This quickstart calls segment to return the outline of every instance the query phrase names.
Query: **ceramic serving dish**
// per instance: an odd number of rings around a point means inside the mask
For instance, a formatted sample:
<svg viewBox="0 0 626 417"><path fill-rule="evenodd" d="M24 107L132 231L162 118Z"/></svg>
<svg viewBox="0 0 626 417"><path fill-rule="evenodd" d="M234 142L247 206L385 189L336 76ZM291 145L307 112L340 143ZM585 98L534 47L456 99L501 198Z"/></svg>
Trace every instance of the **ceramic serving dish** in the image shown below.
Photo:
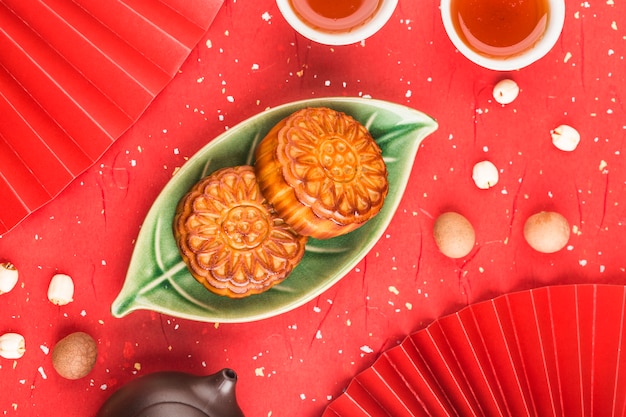
<svg viewBox="0 0 626 417"><path fill-rule="evenodd" d="M122 317L136 310L147 309L177 317L208 322L247 322L271 317L298 307L322 293L348 273L369 251L383 234L392 218L403 195L420 142L437 129L437 123L429 116L408 107L384 101L358 98L322 98L285 104L259 114L237 125L213 140L188 160L164 188L149 211L137 239L124 284L111 309L115 317ZM349 114L367 127L382 150L387 167L390 189L383 208L377 216L355 231L332 239L323 240L309 239L303 259L284 282L261 294L239 299L232 299L210 293L192 277L179 254L172 232L172 222L178 201L199 179L220 168L254 163L254 151L258 143L273 126L286 116L306 106L326 106Z"/></svg>

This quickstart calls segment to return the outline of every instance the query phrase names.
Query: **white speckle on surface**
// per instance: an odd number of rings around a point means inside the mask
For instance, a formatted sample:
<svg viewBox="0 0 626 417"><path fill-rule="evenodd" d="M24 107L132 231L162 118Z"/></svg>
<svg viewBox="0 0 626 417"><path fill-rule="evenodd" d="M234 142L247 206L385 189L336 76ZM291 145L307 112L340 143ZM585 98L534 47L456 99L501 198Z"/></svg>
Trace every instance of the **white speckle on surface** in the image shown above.
<svg viewBox="0 0 626 417"><path fill-rule="evenodd" d="M318 338L318 340L323 338L321 330L317 330L315 337L317 340Z"/></svg>
<svg viewBox="0 0 626 417"><path fill-rule="evenodd" d="M587 260L586 260L582 259L584 260L579 260L579 265L584 267L585 266L587 265Z"/></svg>
<svg viewBox="0 0 626 417"><path fill-rule="evenodd" d="M44 380L47 379L47 376L42 366L40 366L39 368L38 366L38 371Z"/></svg>
<svg viewBox="0 0 626 417"><path fill-rule="evenodd" d="M399 295L399 290L394 286L389 286L388 288L389 292L390 292L396 295Z"/></svg>
<svg viewBox="0 0 626 417"><path fill-rule="evenodd" d="M49 353L49 349L48 347L44 345L40 345L40 348L45 355L48 355Z"/></svg>
<svg viewBox="0 0 626 417"><path fill-rule="evenodd" d="M266 11L266 12L263 13L262 16L261 16L264 21L269 22L270 22L272 17L270 13Z"/></svg>
<svg viewBox="0 0 626 417"><path fill-rule="evenodd" d="M263 377L264 375L264 367L260 367L255 369L255 376Z"/></svg>
<svg viewBox="0 0 626 417"><path fill-rule="evenodd" d="M372 353L375 351L372 348L366 345L364 345L360 347L360 350L365 353Z"/></svg>
<svg viewBox="0 0 626 417"><path fill-rule="evenodd" d="M207 41L205 43L206 47L210 49L213 46L212 43L211 39L207 39Z"/></svg>
<svg viewBox="0 0 626 417"><path fill-rule="evenodd" d="M600 171L605 172L606 168L607 168L608 164L605 160L601 160L598 168Z"/></svg>

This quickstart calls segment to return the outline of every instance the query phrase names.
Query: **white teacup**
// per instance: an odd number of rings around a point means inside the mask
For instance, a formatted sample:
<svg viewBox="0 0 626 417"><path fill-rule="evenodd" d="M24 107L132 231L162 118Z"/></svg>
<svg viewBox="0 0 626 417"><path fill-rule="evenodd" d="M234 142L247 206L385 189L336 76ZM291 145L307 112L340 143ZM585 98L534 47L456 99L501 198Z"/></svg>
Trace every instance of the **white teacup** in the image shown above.
<svg viewBox="0 0 626 417"><path fill-rule="evenodd" d="M308 0L276 0L279 10L289 24L299 33L305 37L321 44L332 45L346 45L359 42L371 36L381 29L394 13L398 0L371 0L372 5L350 15L337 19L331 19L314 12ZM330 0L329 4L341 4L343 0ZM308 15L313 16L308 20L304 18ZM368 4L368 1L362 3Z"/></svg>
<svg viewBox="0 0 626 417"><path fill-rule="evenodd" d="M450 39L456 48L466 57L473 62L488 69L500 71L508 71L520 69L533 63L547 54L556 43L561 34L565 18L565 0L546 0L547 13L541 22L543 26L538 25L537 30L533 31L526 41L527 45L523 46L520 50L508 55L500 53L498 49L490 47L476 38L467 27L460 23L460 17L452 15L452 6L454 1L467 1L465 0L441 0L441 13L444 27Z"/></svg>

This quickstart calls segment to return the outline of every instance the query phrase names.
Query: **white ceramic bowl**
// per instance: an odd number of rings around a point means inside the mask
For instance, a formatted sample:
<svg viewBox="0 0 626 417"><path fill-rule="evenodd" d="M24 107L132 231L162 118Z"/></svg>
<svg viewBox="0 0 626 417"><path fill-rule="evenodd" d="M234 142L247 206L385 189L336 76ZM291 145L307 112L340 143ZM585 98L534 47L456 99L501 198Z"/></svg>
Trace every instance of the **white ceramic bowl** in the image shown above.
<svg viewBox="0 0 626 417"><path fill-rule="evenodd" d="M546 30L543 35L534 46L519 54L506 58L497 58L485 56L476 52L467 46L456 32L451 15L451 0L441 0L441 13L444 26L448 36L456 48L466 57L473 62L485 68L498 71L509 71L523 68L531 64L540 59L548 53L556 43L560 36L564 24L565 16L565 0L549 0L550 8Z"/></svg>
<svg viewBox="0 0 626 417"><path fill-rule="evenodd" d="M383 27L393 14L399 0L381 0L382 3L372 18L363 24L346 32L330 32L316 29L309 25L299 17L297 13L293 10L290 0L276 0L279 10L287 22L299 33L303 36L320 44L333 45L346 45L359 42L371 36Z"/></svg>

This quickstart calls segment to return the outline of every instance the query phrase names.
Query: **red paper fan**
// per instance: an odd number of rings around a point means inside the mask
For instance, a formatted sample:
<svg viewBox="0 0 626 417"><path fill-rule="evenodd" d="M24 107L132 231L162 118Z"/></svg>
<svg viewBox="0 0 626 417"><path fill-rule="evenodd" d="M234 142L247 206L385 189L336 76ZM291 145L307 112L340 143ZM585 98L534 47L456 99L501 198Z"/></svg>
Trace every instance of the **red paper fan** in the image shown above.
<svg viewBox="0 0 626 417"><path fill-rule="evenodd" d="M626 411L626 354L625 327L626 287L607 285L573 285L547 287L508 295L470 306L453 315L439 319L426 328L409 336L399 345L382 354L371 367L355 377L344 393L330 404L323 415L327 417L476 416L624 416Z"/></svg>
<svg viewBox="0 0 626 417"><path fill-rule="evenodd" d="M50 200L83 171L96 161L113 142L134 123L152 100L173 77L191 50L205 33L223 2L217 0L0 0L0 143L0 234L4 233L33 211Z"/></svg>

